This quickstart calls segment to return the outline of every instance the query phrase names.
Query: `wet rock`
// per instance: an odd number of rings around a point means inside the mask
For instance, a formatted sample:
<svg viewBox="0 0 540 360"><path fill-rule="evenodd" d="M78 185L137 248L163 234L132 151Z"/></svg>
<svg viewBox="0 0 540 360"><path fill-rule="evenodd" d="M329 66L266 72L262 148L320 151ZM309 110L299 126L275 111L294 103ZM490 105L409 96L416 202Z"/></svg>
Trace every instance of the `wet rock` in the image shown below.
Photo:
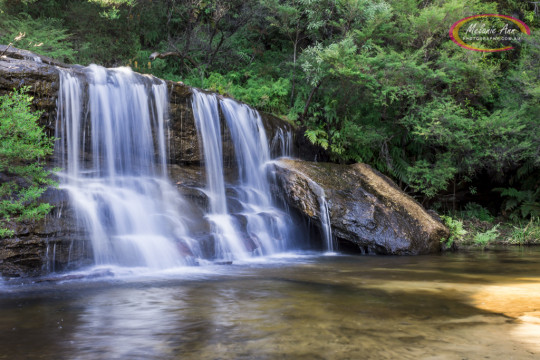
<svg viewBox="0 0 540 360"><path fill-rule="evenodd" d="M171 129L170 144L170 162L178 164L187 164L200 163L202 159L201 156L198 137L191 106L191 89L187 86L181 83L167 82L169 90L169 98L170 106L169 110L170 119L169 128Z"/></svg>
<svg viewBox="0 0 540 360"><path fill-rule="evenodd" d="M284 159L275 162L276 190L281 192L288 204L308 218L320 223L320 210L319 199L322 189L327 200L333 236L344 246L350 248L352 244L356 249L365 253L409 255L433 253L440 251L440 239L448 236L448 229L417 202L398 188L390 179L365 164L343 165L324 163L316 163L299 160Z"/></svg>
<svg viewBox="0 0 540 360"><path fill-rule="evenodd" d="M83 231L78 223L75 215L68 202L66 191L55 189L48 189L39 201L51 203L54 207L50 214L40 221L29 221L21 223L12 223L10 227L15 233L14 237L0 239L0 275L6 277L40 276L51 272L77 268L92 263L92 249L88 239L88 235Z"/></svg>

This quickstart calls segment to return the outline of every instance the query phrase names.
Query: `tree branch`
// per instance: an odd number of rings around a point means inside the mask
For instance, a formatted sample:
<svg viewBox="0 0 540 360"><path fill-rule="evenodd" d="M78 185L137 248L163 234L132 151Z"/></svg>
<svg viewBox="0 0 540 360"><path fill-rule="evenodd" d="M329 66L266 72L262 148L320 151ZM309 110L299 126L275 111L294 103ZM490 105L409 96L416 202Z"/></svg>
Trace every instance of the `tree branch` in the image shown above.
<svg viewBox="0 0 540 360"><path fill-rule="evenodd" d="M322 82L323 81L319 81L316 85L311 91L305 105L303 114L302 115L302 122L304 122L308 112L309 106L313 96L320 86Z"/></svg>
<svg viewBox="0 0 540 360"><path fill-rule="evenodd" d="M199 65L195 60L188 55L185 55L179 52L165 52L163 53L155 52L150 55L150 60L154 60L157 58L163 59L167 57L171 57L172 56L181 58L182 60L186 60L192 65L197 68Z"/></svg>

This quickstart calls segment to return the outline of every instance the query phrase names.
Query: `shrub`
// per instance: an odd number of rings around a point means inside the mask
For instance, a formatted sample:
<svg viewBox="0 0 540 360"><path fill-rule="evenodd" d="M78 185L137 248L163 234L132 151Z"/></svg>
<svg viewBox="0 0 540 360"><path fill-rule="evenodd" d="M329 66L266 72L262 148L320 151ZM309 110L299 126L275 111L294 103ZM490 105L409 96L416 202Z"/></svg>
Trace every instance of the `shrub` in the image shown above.
<svg viewBox="0 0 540 360"><path fill-rule="evenodd" d="M485 246L490 242L496 239L499 235L497 230L498 230L499 225L498 224L491 228L492 229L485 231L487 232L481 232L476 234L473 239L474 243L478 245Z"/></svg>
<svg viewBox="0 0 540 360"><path fill-rule="evenodd" d="M73 49L72 44L69 40L69 35L66 29L62 28L61 19L41 18L33 19L27 15L21 15L20 17L7 19L0 17L0 24L2 28L0 32L0 43L10 44L11 43L18 48L24 49L62 61L67 62L74 62L76 53Z"/></svg>
<svg viewBox="0 0 540 360"><path fill-rule="evenodd" d="M446 226L449 228L450 232L448 239L441 239L441 241L447 248L451 248L456 240L463 240L464 236L468 233L463 227L463 222L459 220L451 218L453 217L443 215L441 217Z"/></svg>
<svg viewBox="0 0 540 360"><path fill-rule="evenodd" d="M30 108L32 97L25 93L29 88L24 88L0 97L0 175L0 237L13 236L13 231L6 228L9 221L38 220L44 217L52 208L51 204L37 202L39 198L48 186L57 184L49 177L50 171L43 168L43 159L53 151L53 139L46 136L41 127L37 124L40 114L36 112L32 112Z"/></svg>
<svg viewBox="0 0 540 360"><path fill-rule="evenodd" d="M528 244L537 244L540 240L540 218L533 218L527 223L527 225L523 226L524 224L520 223L519 226L515 226L511 234L509 241L512 244L517 244L521 245Z"/></svg>
<svg viewBox="0 0 540 360"><path fill-rule="evenodd" d="M472 203L467 203L463 211L462 212L462 217L467 218L475 218L481 221L489 222L493 222L494 218L488 210L480 205L476 203L470 202Z"/></svg>

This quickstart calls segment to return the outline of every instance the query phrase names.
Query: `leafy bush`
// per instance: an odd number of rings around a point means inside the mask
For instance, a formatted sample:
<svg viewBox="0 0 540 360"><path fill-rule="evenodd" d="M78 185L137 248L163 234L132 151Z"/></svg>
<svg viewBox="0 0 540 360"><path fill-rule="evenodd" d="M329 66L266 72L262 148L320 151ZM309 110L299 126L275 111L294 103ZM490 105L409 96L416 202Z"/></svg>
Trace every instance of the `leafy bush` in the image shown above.
<svg viewBox="0 0 540 360"><path fill-rule="evenodd" d="M260 77L248 71L242 72L233 71L223 75L216 72L212 72L206 77L202 79L196 73L185 79L185 83L189 85L199 87L229 95L240 101L243 101L264 111L271 112L278 114L284 114L287 112L290 88L290 80L283 78L276 79Z"/></svg>
<svg viewBox="0 0 540 360"><path fill-rule="evenodd" d="M50 204L37 202L47 186L57 185L49 176L50 172L43 168L42 160L53 151L53 140L45 135L41 127L37 124L40 114L30 111L32 98L25 93L29 88L22 88L0 98L0 174L2 174L0 181L0 236L11 236L14 232L6 228L9 221L37 220L43 218L52 208Z"/></svg>
<svg viewBox="0 0 540 360"><path fill-rule="evenodd" d="M499 236L498 229L499 225L498 224L494 226L494 227L487 231L478 233L475 235L473 240L475 244L483 246L485 246L490 242L494 240Z"/></svg>
<svg viewBox="0 0 540 360"><path fill-rule="evenodd" d="M24 49L62 61L67 62L74 62L76 52L73 48L72 44L69 40L70 36L67 31L62 25L61 19L41 18L34 19L27 15L22 15L15 18L10 18L0 15L0 23L1 27L0 34L0 43L8 44L11 43L16 47Z"/></svg>
<svg viewBox="0 0 540 360"><path fill-rule="evenodd" d="M488 210L480 205L476 203L471 202L467 203L464 209L461 213L461 217L471 218L475 218L481 221L489 222L493 222L494 218Z"/></svg>
<svg viewBox="0 0 540 360"><path fill-rule="evenodd" d="M449 228L450 232L448 239L441 239L441 241L447 248L451 248L455 241L463 240L463 239L467 232L463 227L463 222L459 220L453 218L449 216L442 215L441 217L445 225Z"/></svg>
<svg viewBox="0 0 540 360"><path fill-rule="evenodd" d="M501 196L505 198L503 205L503 209L507 212L509 212L512 219L516 220L520 218L536 217L540 217L540 188L533 190L518 190L514 188L498 188L494 190L501 192Z"/></svg>

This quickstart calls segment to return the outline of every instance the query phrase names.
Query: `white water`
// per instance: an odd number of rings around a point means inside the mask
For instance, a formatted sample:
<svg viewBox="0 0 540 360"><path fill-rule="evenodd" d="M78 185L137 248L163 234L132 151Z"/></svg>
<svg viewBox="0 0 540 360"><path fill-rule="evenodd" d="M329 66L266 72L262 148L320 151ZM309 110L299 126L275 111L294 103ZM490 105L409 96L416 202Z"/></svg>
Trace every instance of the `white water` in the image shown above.
<svg viewBox="0 0 540 360"><path fill-rule="evenodd" d="M323 188L318 184L310 179L305 175L304 175L308 180L309 183L312 190L317 196L319 204L319 216L321 224L323 238L326 248L327 254L334 254L334 245L331 227L330 215L328 205L326 199L326 195Z"/></svg>
<svg viewBox="0 0 540 360"><path fill-rule="evenodd" d="M260 116L255 110L229 99L218 100L215 95L208 95L194 90L193 107L197 127L204 151L207 182L207 191L210 197L210 212L208 216L215 228L216 248L216 259L244 259L248 256L273 254L290 248L292 225L287 214L279 210L273 203L267 176L266 166L271 157L266 135ZM229 130L234 147L238 172L238 183L232 189L236 195L235 199L241 208L235 212L230 213L225 195L225 186L219 110L220 105Z"/></svg>
<svg viewBox="0 0 540 360"><path fill-rule="evenodd" d="M88 87L85 94L82 81L65 71L61 74L56 133L63 156L60 163L64 170L60 174L62 188L67 190L82 225L90 235L96 264L114 264L124 266L140 266L156 269L169 268L189 263L190 259L199 255L198 247L190 238L181 213L184 201L166 177L166 156L165 129L167 117L167 91L165 82L135 74L128 68L107 69L92 65L85 69Z"/></svg>
<svg viewBox="0 0 540 360"><path fill-rule="evenodd" d="M220 126L218 103L216 95L207 95L193 89L193 111L197 130L202 141L207 182L206 193L209 199L210 210L206 217L211 222L215 245L215 258L225 260L239 259L248 257L248 251L237 230L238 226L228 212L227 207L227 200L225 194L225 184L223 167L222 138Z"/></svg>
<svg viewBox="0 0 540 360"><path fill-rule="evenodd" d="M294 227L288 215L275 206L272 199L266 166L270 160L270 152L265 130L259 113L246 105L230 99L221 99L220 105L228 126L234 146L238 171L238 183L235 188L242 209L237 215L245 218L245 231L255 247L255 253L259 255L266 255L284 251L292 247L292 235L289 231Z"/></svg>
<svg viewBox="0 0 540 360"><path fill-rule="evenodd" d="M192 237L188 226L204 220L193 218L186 209L190 208L167 177L167 135L168 109L167 88L163 81L134 73L128 68L107 69L94 65L84 68L84 76L77 77L66 71L61 72L56 133L58 140L61 188L67 191L81 226L91 238L94 259L97 266L141 268L160 271L194 263L205 264L199 242ZM229 99L222 99L193 90L193 112L204 155L207 185L204 191L208 198L209 208L204 217L209 223L215 246L213 258L217 260L248 260L254 256L265 256L291 250L298 236L292 233L296 228L288 214L278 209L273 200L266 167L271 160L271 153L260 115L249 107ZM222 131L228 131L233 144L239 179L234 183L226 183L224 175ZM280 129L273 139L273 150L284 156L290 155L292 133ZM55 248L51 247L49 257L54 268Z"/></svg>
<svg viewBox="0 0 540 360"><path fill-rule="evenodd" d="M334 252L334 246L331 228L330 218L329 211L325 196L324 194L318 198L320 207L320 217L324 240L326 245L327 252L332 253Z"/></svg>
<svg viewBox="0 0 540 360"><path fill-rule="evenodd" d="M275 133L271 143L272 157L291 157L292 155L293 138L292 131L281 128L279 128Z"/></svg>

